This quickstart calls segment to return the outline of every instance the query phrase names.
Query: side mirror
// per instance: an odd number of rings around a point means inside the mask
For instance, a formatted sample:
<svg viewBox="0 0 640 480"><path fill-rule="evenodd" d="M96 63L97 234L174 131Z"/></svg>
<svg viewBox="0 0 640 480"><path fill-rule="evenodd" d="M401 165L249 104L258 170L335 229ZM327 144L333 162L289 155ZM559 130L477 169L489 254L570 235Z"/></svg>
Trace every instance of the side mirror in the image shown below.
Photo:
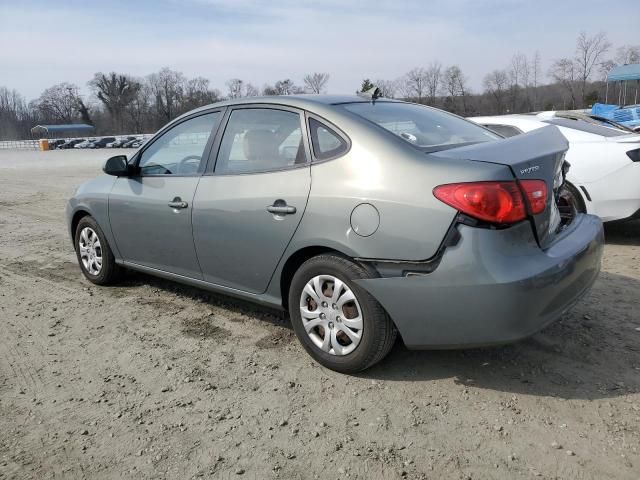
<svg viewBox="0 0 640 480"><path fill-rule="evenodd" d="M114 176L128 176L130 172L129 166L125 155L118 155L112 157L107 160L103 167L104 173Z"/></svg>

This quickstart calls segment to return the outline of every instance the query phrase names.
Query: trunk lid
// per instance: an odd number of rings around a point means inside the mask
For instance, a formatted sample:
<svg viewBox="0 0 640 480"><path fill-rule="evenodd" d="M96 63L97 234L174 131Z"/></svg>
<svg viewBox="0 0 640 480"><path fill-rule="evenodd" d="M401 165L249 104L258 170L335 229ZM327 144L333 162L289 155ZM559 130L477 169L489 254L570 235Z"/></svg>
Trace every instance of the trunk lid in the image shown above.
<svg viewBox="0 0 640 480"><path fill-rule="evenodd" d="M557 232L561 220L557 205L558 192L564 181L563 166L565 153L569 146L567 141L558 128L554 126L547 126L527 133L502 140L482 143L430 153L435 156L476 161L503 165L508 166L516 179L523 180L532 180L537 179L545 181L548 191L546 210L537 215L530 215L539 244L543 248L549 247Z"/></svg>

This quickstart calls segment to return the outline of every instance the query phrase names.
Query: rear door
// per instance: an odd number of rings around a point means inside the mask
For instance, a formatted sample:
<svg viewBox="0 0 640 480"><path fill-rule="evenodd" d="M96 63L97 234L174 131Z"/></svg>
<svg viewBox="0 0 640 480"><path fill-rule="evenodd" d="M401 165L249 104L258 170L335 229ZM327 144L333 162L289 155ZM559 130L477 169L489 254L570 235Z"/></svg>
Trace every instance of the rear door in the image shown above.
<svg viewBox="0 0 640 480"><path fill-rule="evenodd" d="M221 111L213 111L192 116L174 125L153 139L134 160L139 168L139 174L129 177L118 177L109 196L109 215L111 227L119 250L126 262L198 279L202 278L193 243L191 217L195 190L203 171L216 129L223 115Z"/></svg>
<svg viewBox="0 0 640 480"><path fill-rule="evenodd" d="M231 109L227 114L226 126L216 148L217 156L215 162L210 160L209 172L203 176L198 186L193 203L193 233L198 257L205 281L253 293L264 292L277 265L293 235L305 211L311 183L308 144L301 111L275 106L244 106Z"/></svg>

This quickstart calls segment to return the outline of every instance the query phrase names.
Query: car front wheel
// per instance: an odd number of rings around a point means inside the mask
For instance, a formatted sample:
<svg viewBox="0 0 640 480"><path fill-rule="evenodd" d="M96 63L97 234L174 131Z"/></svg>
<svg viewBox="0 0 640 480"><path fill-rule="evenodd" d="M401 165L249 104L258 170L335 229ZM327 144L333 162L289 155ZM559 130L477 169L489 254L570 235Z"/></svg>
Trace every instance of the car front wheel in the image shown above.
<svg viewBox="0 0 640 480"><path fill-rule="evenodd" d="M294 275L289 292L289 310L294 330L302 345L313 358L325 367L344 373L353 373L364 370L383 359L391 349L397 336L397 332L392 322L380 304L367 292L356 284L354 280L370 278L374 276L367 269L344 257L331 254L324 254L312 258L303 263Z"/></svg>
<svg viewBox="0 0 640 480"><path fill-rule="evenodd" d="M119 274L119 268L115 261L113 253L102 231L96 221L90 216L85 216L79 221L75 231L74 244L79 265L85 277L91 282L98 285L106 285L114 283Z"/></svg>

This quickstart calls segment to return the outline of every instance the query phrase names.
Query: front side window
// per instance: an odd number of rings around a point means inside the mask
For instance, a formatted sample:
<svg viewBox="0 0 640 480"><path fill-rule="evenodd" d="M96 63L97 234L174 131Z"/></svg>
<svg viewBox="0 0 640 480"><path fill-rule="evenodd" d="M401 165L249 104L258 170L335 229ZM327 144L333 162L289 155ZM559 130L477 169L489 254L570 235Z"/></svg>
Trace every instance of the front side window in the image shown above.
<svg viewBox="0 0 640 480"><path fill-rule="evenodd" d="M197 173L203 158L204 150L211 135L220 120L221 112L213 112L189 119L177 125L166 132L151 144L148 148L143 151L138 164L142 175L192 175Z"/></svg>
<svg viewBox="0 0 640 480"><path fill-rule="evenodd" d="M378 125L400 137L410 143L427 151L435 151L462 145L497 140L502 138L473 123L438 109L414 104L395 102L363 102L344 104L344 108Z"/></svg>
<svg viewBox="0 0 640 480"><path fill-rule="evenodd" d="M270 171L293 167L307 163L307 156L302 137L300 117L298 113L282 110L263 108L249 108L234 110L230 116L221 143L215 168L215 172L219 174L241 174Z"/></svg>
<svg viewBox="0 0 640 480"><path fill-rule="evenodd" d="M319 160L324 160L336 157L345 153L348 149L348 144L344 139L329 127L325 125L313 118L309 118L309 126L313 150L315 158Z"/></svg>

